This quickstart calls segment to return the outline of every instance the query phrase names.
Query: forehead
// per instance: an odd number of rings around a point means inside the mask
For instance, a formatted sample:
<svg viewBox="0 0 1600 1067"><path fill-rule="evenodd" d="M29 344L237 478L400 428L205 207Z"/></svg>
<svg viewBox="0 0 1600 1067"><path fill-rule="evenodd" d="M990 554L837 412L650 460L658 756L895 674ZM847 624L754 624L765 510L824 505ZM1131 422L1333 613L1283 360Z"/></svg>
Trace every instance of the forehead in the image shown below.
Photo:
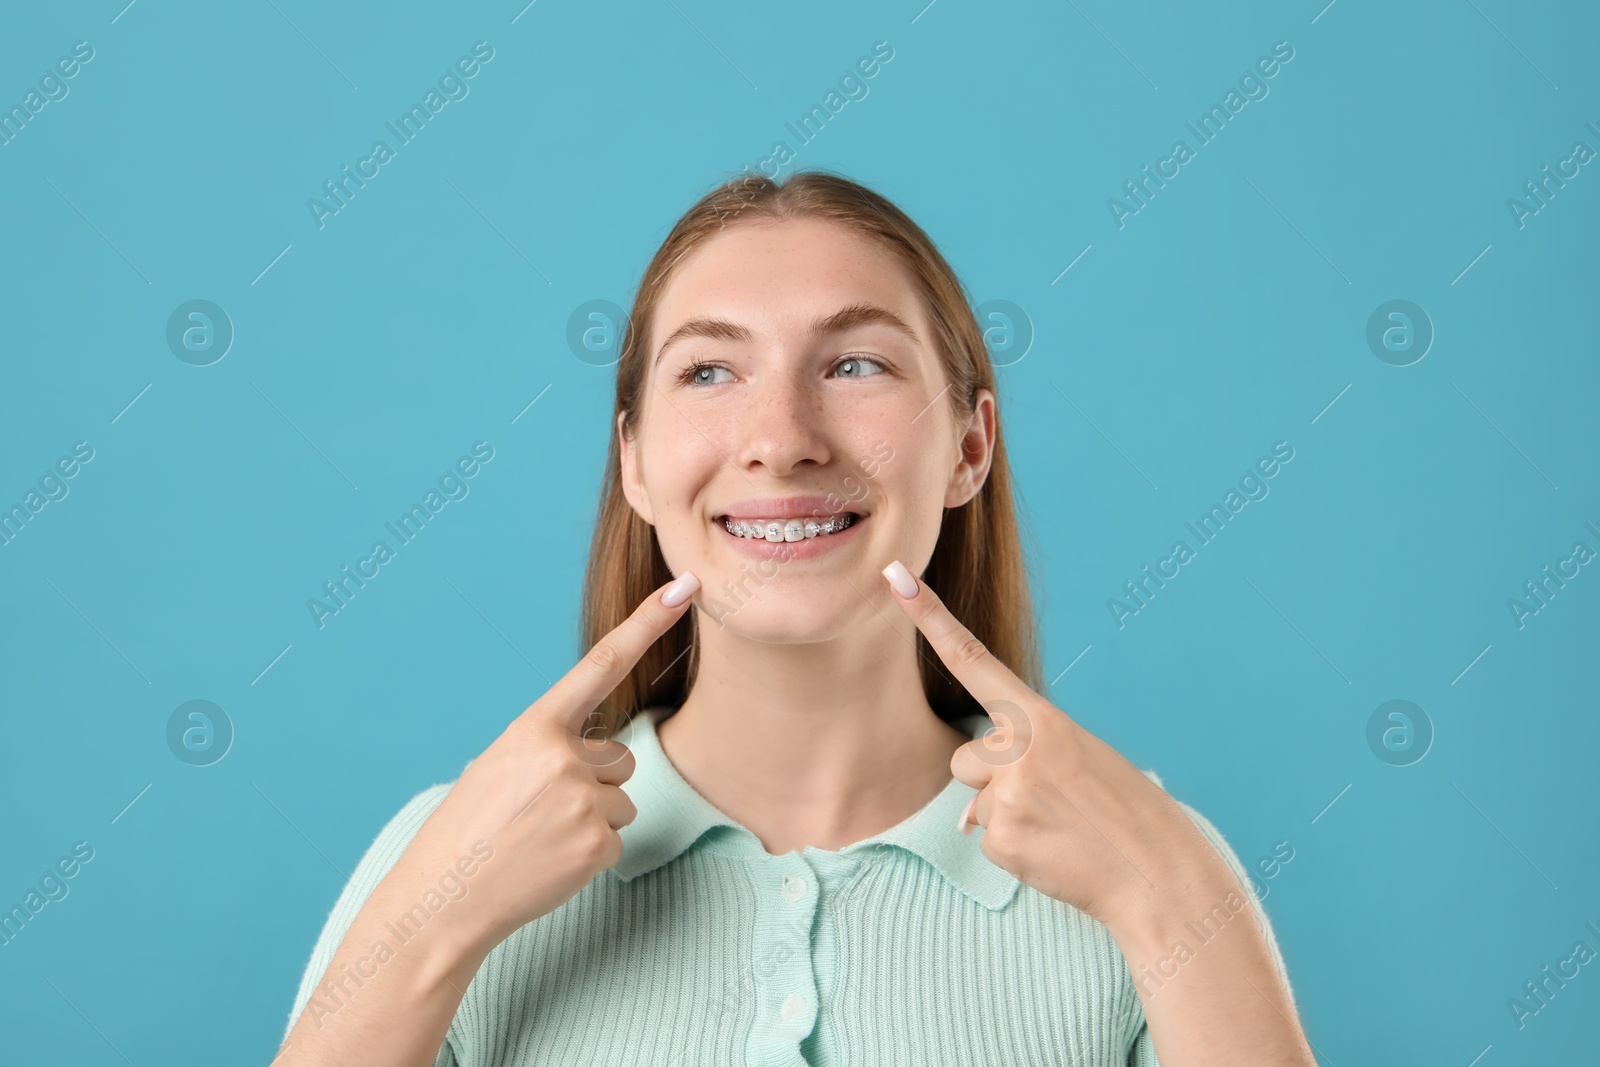
<svg viewBox="0 0 1600 1067"><path fill-rule="evenodd" d="M920 300L907 270L893 253L843 224L825 219L741 222L705 241L678 264L658 300L651 332L652 343L658 345L678 323L695 316L717 316L749 324L753 330L809 325L813 319L851 303L878 304L901 315L926 342L928 334Z"/></svg>

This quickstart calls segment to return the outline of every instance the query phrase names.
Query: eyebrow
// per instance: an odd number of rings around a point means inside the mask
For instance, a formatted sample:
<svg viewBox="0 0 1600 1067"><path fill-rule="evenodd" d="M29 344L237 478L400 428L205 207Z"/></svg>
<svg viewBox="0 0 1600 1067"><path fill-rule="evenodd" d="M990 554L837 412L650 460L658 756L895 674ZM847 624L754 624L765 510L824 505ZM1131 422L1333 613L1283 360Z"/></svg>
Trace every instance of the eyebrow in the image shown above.
<svg viewBox="0 0 1600 1067"><path fill-rule="evenodd" d="M878 305L856 303L847 306L832 314L815 320L808 331L809 338L814 340L833 333L843 332L862 325L883 325L900 332L914 344L921 344L917 334L900 316ZM749 329L728 320L706 317L697 317L684 322L667 337L658 350L653 366L658 365L667 348L675 342L692 337L702 337L717 340L747 342L751 340Z"/></svg>

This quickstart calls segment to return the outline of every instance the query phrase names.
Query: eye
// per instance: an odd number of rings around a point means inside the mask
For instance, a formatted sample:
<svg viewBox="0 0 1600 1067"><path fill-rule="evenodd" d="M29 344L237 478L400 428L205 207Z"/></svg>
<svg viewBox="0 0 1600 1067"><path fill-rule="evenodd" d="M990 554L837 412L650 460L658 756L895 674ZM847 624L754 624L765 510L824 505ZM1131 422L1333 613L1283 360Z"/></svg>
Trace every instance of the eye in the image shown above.
<svg viewBox="0 0 1600 1067"><path fill-rule="evenodd" d="M678 378L680 383L693 386L702 386L720 383L703 376L718 371L724 371L728 369L715 364L697 362L690 365Z"/></svg>
<svg viewBox="0 0 1600 1067"><path fill-rule="evenodd" d="M842 371L848 368L850 372L843 376L857 378L876 375L883 372L883 364L873 359L856 356L848 356L834 366ZM864 370L869 367L878 368L874 370Z"/></svg>

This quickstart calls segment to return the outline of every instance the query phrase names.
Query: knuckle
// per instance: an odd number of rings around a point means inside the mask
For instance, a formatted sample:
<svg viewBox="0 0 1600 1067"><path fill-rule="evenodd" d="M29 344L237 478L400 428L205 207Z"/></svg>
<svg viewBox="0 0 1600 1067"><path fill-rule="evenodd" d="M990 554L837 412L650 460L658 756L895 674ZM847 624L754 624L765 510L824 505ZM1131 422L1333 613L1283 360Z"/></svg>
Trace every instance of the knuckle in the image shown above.
<svg viewBox="0 0 1600 1067"><path fill-rule="evenodd" d="M579 848L585 860L591 864L600 864L611 851L613 843L619 841L616 834L603 821L597 824L593 822L587 826L578 839Z"/></svg>
<svg viewBox="0 0 1600 1067"><path fill-rule="evenodd" d="M1028 791L1028 787L1021 782L1013 775L1005 775L996 778L990 785L997 808L1005 808L1018 804L1023 798L1023 794Z"/></svg>
<svg viewBox="0 0 1600 1067"><path fill-rule="evenodd" d="M1009 836L1001 825L997 826L993 825L986 827L980 843L980 849L989 860L996 865L1009 870L1015 863L1009 847Z"/></svg>
<svg viewBox="0 0 1600 1067"><path fill-rule="evenodd" d="M958 642L956 653L957 661L964 665L974 665L985 659L990 654L982 641L974 635L969 633Z"/></svg>
<svg viewBox="0 0 1600 1067"><path fill-rule="evenodd" d="M985 830L984 846L990 857L1008 869L1013 869L1029 859L1031 851L1026 839L1028 835L1025 829L1017 826L1014 821L1006 818L997 818Z"/></svg>
<svg viewBox="0 0 1600 1067"><path fill-rule="evenodd" d="M587 786L578 792L574 800L574 810L576 818L590 824L601 817L602 813L598 799L595 794L595 787Z"/></svg>
<svg viewBox="0 0 1600 1067"><path fill-rule="evenodd" d="M596 860L596 865L602 869L613 867L621 858L623 851L623 846L619 835L612 831L608 830L604 839L605 843Z"/></svg>
<svg viewBox="0 0 1600 1067"><path fill-rule="evenodd" d="M564 787L559 795L552 800L553 818L561 825L569 827L583 825L592 809L592 802L584 789L571 779L564 780L571 783Z"/></svg>
<svg viewBox="0 0 1600 1067"><path fill-rule="evenodd" d="M595 674L603 677L608 676L615 670L621 659L620 653L616 647L608 641L601 641L591 648L584 660L586 667Z"/></svg>
<svg viewBox="0 0 1600 1067"><path fill-rule="evenodd" d="M577 773L581 765L576 743L570 740L562 744L560 737L550 737L547 732L547 743L543 751L543 760L558 788L564 790L581 781Z"/></svg>

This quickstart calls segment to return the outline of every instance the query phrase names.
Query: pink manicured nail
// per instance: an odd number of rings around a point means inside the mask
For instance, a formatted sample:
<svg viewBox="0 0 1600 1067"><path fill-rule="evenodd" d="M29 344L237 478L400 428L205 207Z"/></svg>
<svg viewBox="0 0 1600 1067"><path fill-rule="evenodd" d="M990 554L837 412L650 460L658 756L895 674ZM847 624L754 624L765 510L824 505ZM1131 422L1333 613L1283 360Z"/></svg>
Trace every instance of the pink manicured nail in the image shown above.
<svg viewBox="0 0 1600 1067"><path fill-rule="evenodd" d="M975 804L978 796L975 793L962 812L958 825L958 831L965 835L969 835L971 831L971 824L969 820L975 809Z"/></svg>
<svg viewBox="0 0 1600 1067"><path fill-rule="evenodd" d="M663 592L661 598L662 603L668 607L676 607L691 596L700 586L700 580L690 571L685 571L668 586Z"/></svg>
<svg viewBox="0 0 1600 1067"><path fill-rule="evenodd" d="M896 560L884 568L882 572L896 593L903 599L909 600L915 598L919 590L919 586L916 580L902 563Z"/></svg>

